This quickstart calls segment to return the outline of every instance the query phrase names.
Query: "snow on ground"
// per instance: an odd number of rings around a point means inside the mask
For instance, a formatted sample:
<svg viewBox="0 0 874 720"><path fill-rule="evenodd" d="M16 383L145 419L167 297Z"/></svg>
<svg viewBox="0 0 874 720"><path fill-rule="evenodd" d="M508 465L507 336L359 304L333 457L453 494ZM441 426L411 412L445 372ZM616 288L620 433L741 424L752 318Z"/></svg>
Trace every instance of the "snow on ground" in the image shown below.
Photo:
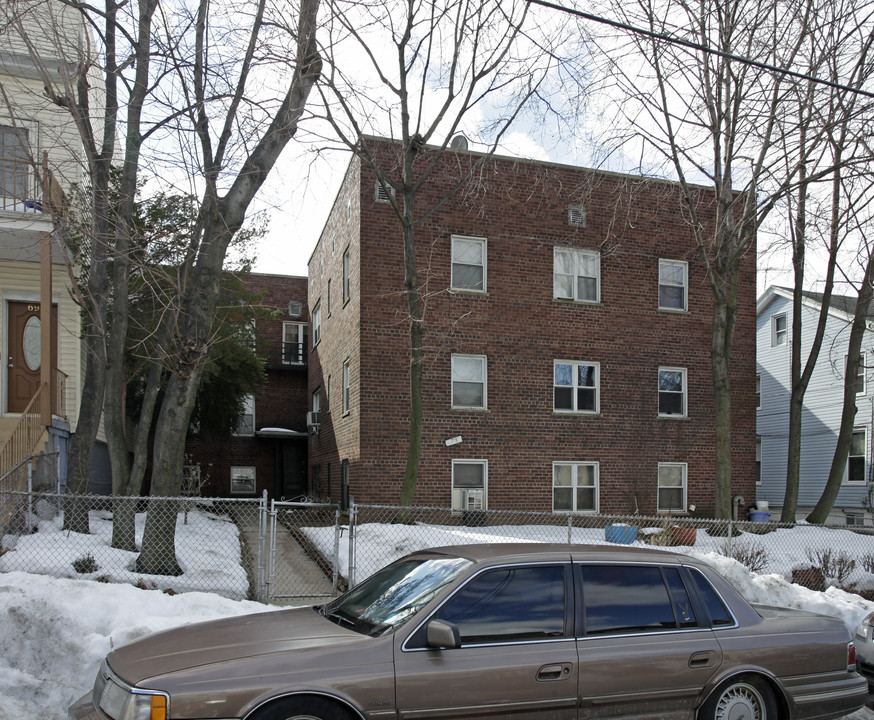
<svg viewBox="0 0 874 720"><path fill-rule="evenodd" d="M199 557L229 546L217 536L207 544L199 537L195 552L186 548L190 529L216 533L236 533L234 525L216 522L208 513L193 512L177 528L177 546L181 566L201 583L207 575L214 583L216 593L188 592L173 595L116 582L130 578L131 553L116 553L111 568L101 549L102 567L92 575L111 582L83 579L71 569L71 563L99 543L108 544L110 522L92 522L93 536L77 536L68 551L58 553L57 535L60 531L57 521L42 520L37 533L19 538L16 548L0 559L0 720L66 720L66 707L90 690L99 663L108 651L151 632L202 620L274 609L258 603L226 597L239 583L239 558L228 557L221 572L211 559L206 572ZM714 551L717 546L700 531L694 554L713 564L752 602L795 607L840 617L852 630L863 616L874 610L874 603L832 587L823 594L799 587L775 572L752 573L739 563ZM359 580L382 565L414 549L427 546L476 542L506 542L530 538L531 528L511 527L472 528L386 525L371 525L359 527L356 554L356 576ZM835 535L819 538L820 528L802 527L743 540L762 544L774 562L796 562L789 554L805 542L836 543ZM603 531L574 529L573 542L603 543ZM538 540L567 542L567 529L539 528ZM30 574L14 569L37 557L43 570L67 577ZM854 720L874 720L874 711L863 709L850 716ZM853 580L867 585L873 580L864 572ZM344 567L348 569L347 543L341 543ZM310 536L319 543L320 530L309 529ZM172 579L174 588L184 588L179 578Z"/></svg>

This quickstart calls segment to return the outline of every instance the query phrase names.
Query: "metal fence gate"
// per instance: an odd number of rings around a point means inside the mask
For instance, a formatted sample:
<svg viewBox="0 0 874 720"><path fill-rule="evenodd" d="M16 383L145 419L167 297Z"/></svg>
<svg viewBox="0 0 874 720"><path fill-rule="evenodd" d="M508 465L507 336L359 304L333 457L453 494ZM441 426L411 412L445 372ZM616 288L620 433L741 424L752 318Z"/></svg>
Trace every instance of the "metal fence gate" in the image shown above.
<svg viewBox="0 0 874 720"><path fill-rule="evenodd" d="M255 580L257 600L277 604L306 604L330 599L338 594L341 584L340 571L341 536L346 528L340 523L340 507L335 504L306 502L267 501L266 492L260 502L257 570Z"/></svg>

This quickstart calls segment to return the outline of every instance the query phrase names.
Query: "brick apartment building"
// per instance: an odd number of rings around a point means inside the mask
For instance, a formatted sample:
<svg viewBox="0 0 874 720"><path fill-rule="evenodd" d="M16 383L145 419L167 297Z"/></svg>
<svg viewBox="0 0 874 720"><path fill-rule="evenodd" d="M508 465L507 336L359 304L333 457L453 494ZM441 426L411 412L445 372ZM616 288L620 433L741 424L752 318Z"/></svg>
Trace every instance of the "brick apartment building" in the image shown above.
<svg viewBox="0 0 874 720"><path fill-rule="evenodd" d="M475 179L418 229L419 278L426 299L423 448L415 504L423 506L601 513L660 512L710 514L713 508L714 406L710 364L712 297L682 206L678 186L673 183L535 161L496 157L487 159ZM400 224L373 174L353 159L309 264L310 351L309 366L310 409L319 415L309 439L310 493L335 500L393 504L399 501L407 449L409 391L408 333ZM742 269L733 360L733 496L755 497L755 252ZM440 161L440 172L419 191L427 208L477 156L467 151L448 151ZM397 145L373 142L386 168L396 161ZM710 195L702 190L699 212L707 214Z"/></svg>
<svg viewBox="0 0 874 720"><path fill-rule="evenodd" d="M293 498L307 493L307 439L306 416L309 405L307 386L308 311L306 278L266 274L252 274L243 281L249 291L264 291L263 305L280 313L280 319L256 323L259 342L265 351L267 380L262 390L246 399L246 412L232 437L192 435L186 444L185 482L191 485L189 489L208 496L252 497L266 490L274 498Z"/></svg>

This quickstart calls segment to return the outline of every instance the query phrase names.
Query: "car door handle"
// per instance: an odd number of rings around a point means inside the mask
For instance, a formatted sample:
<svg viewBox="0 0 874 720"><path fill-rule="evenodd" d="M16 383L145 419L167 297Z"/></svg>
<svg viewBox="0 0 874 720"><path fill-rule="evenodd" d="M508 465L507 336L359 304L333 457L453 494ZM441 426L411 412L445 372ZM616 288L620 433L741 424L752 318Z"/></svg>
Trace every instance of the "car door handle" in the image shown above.
<svg viewBox="0 0 874 720"><path fill-rule="evenodd" d="M570 677L571 673L571 664L567 663L561 663L542 666L538 671L536 677L537 681L555 681L564 679Z"/></svg>
<svg viewBox="0 0 874 720"><path fill-rule="evenodd" d="M688 663L690 668L710 666L713 662L714 658L714 653L711 651L694 652L690 657Z"/></svg>

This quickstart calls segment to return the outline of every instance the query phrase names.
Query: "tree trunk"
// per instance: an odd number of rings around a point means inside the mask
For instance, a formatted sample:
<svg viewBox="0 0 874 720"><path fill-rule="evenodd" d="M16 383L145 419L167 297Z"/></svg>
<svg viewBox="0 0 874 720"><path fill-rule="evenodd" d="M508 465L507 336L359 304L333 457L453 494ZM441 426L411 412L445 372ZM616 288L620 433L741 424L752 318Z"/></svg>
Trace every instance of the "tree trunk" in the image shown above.
<svg viewBox="0 0 874 720"><path fill-rule="evenodd" d="M843 407L839 432L827 482L819 500L806 519L810 523L821 524L826 522L836 500L844 480L857 408L855 404L857 388L857 375L860 362L861 345L867 328L867 316L874 291L872 284L874 277L874 253L870 253L855 309L849 340L844 385Z"/></svg>
<svg viewBox="0 0 874 720"><path fill-rule="evenodd" d="M714 296L713 323L711 358L715 408L715 439L714 516L719 519L730 519L732 510L732 465L731 438L732 434L730 360L731 341L728 336L730 324L728 316L731 311L723 299Z"/></svg>
<svg viewBox="0 0 874 720"><path fill-rule="evenodd" d="M413 504L417 484L421 453L423 430L422 386L423 378L423 324L421 300L418 284L415 231L411 222L404 222L403 232L405 267L405 290L407 299L410 345L409 365L410 385L410 414L408 452L400 500L400 506L408 507Z"/></svg>

